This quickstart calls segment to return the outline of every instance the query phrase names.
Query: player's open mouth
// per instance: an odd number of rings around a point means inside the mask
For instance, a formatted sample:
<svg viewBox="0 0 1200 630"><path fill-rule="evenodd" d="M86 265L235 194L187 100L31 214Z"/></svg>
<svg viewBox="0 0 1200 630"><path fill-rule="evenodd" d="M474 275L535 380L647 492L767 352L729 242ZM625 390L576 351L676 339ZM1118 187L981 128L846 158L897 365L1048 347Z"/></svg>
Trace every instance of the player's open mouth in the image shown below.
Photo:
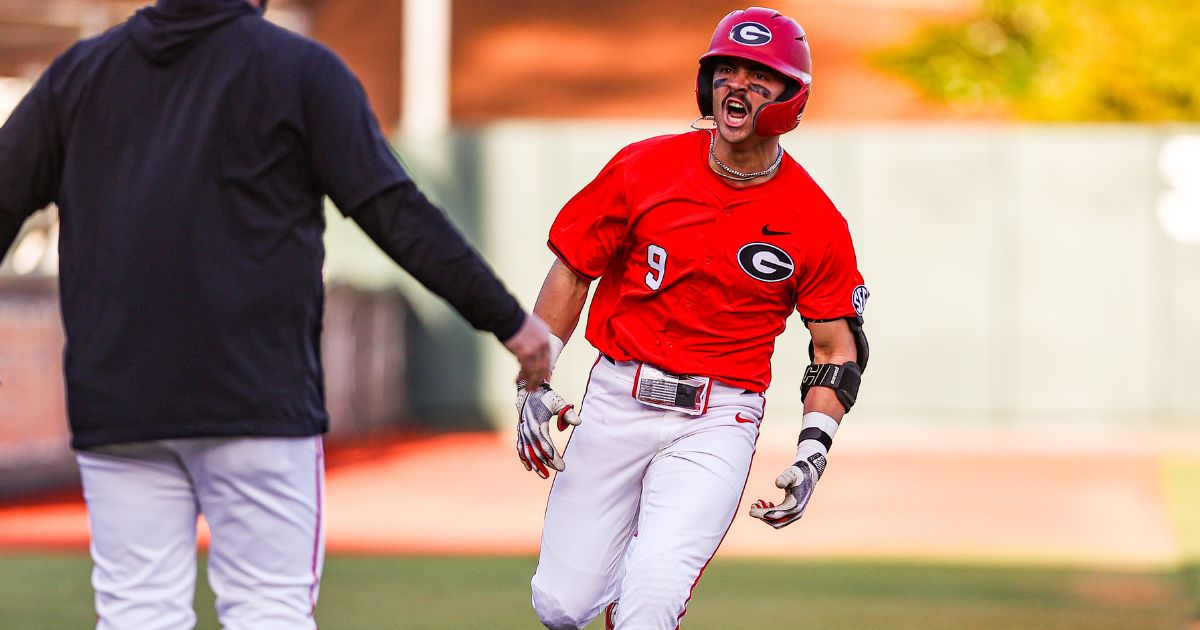
<svg viewBox="0 0 1200 630"><path fill-rule="evenodd" d="M749 104L734 97L730 97L724 101L724 114L725 122L728 126L735 127L741 126L746 120L749 115Z"/></svg>

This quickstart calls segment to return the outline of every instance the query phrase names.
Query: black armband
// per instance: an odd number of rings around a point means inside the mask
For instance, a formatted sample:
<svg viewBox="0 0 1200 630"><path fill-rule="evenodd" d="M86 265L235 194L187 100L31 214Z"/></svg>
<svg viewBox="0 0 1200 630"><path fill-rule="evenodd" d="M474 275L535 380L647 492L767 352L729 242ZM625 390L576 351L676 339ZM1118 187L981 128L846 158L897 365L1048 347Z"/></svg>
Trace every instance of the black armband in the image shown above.
<svg viewBox="0 0 1200 630"><path fill-rule="evenodd" d="M801 384L802 400L806 397L809 390L815 386L826 387L834 390L838 399L848 413L855 402L861 382L861 369L857 363L852 361L841 365L829 364L811 364L807 367Z"/></svg>
<svg viewBox="0 0 1200 630"><path fill-rule="evenodd" d="M816 440L824 446L827 452L831 450L832 442L832 436L828 433L820 428L816 427L809 427L803 429L800 433L797 441L797 445L808 439Z"/></svg>

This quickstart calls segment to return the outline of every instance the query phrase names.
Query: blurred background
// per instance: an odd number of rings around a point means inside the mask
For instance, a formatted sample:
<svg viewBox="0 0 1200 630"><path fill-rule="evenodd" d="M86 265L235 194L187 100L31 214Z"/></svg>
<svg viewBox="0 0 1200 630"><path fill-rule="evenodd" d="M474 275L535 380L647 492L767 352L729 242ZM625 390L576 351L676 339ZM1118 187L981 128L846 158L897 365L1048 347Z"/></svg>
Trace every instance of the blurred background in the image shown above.
<svg viewBox="0 0 1200 630"><path fill-rule="evenodd" d="M1193 627L1200 606L1200 165L1200 10L1192 0L779 0L770 6L802 22L815 58L813 93L802 124L782 144L826 190L849 221L871 297L864 319L873 350L861 397L839 436L829 473L804 523L774 534L737 519L717 560L782 556L834 573L868 565L865 575L891 575L871 562L904 562L895 584L931 584L963 609L939 626L920 608L890 608L868 598L893 588L850 576L821 621L831 627L985 627ZM694 71L718 20L739 5L708 0L638 2L271 0L267 18L331 46L358 75L402 160L529 307L553 258L543 243L556 211L622 146L652 135L683 132L696 115ZM333 572L339 555L516 557L517 621L487 627L533 627L520 590L536 546L547 485L526 475L511 455L513 359L492 339L476 333L375 249L351 222L329 208L325 358L330 413L329 542ZM0 495L0 551L87 547L64 411L56 288L56 218L53 207L33 217L0 267ZM119 0L0 0L0 121L56 55L75 41L117 25L144 3ZM789 463L801 413L798 386L807 359L804 327L795 318L776 346L774 382L747 501L771 490L774 474ZM1072 571L1011 577L1031 590L1004 600L1005 588L973 574L944 579L982 585L966 594L913 567L933 563ZM697 593L694 627L738 627L738 581L719 581L717 563ZM580 399L595 352L578 333L559 361L554 384L570 400ZM433 506L460 510L463 494L475 494L473 523L447 525ZM484 627L463 619L403 626L393 618L381 627ZM1058 588L1066 605L1052 610L1033 593ZM462 488L462 469L489 483L484 493Z"/></svg>

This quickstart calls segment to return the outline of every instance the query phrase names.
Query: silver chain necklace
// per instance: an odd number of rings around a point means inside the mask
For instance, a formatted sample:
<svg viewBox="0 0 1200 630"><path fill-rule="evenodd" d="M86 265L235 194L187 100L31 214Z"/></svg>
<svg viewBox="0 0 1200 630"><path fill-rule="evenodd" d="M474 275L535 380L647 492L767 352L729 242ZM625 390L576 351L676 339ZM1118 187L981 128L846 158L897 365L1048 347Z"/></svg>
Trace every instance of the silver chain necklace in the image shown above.
<svg viewBox="0 0 1200 630"><path fill-rule="evenodd" d="M713 169L713 172L725 178L737 181L747 181L770 174L777 170L781 163L783 155L782 147L778 147L778 152L775 161L767 168L758 172L746 173L735 169L723 163L715 154L715 131L710 131L710 146L709 150L710 156L714 162L721 170Z"/></svg>

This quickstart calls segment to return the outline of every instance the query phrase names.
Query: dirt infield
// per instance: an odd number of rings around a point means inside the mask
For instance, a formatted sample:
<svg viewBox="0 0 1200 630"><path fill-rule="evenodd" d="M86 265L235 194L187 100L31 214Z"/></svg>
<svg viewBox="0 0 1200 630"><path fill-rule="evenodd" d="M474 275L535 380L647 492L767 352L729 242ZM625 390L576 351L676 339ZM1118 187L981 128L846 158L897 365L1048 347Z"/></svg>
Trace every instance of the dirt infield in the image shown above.
<svg viewBox="0 0 1200 630"><path fill-rule="evenodd" d="M1056 563L1109 566L1159 566L1179 563L1183 549L1164 493L1160 462L1165 457L1200 460L1200 438L1163 436L1159 442L1131 452L1119 436L1037 440L1018 434L983 431L936 431L929 435L864 428L843 432L811 508L801 524L777 532L739 513L722 547L722 556L851 557L1011 563ZM501 434L459 434L398 441L353 449L331 449L327 485L327 541L329 553L474 554L528 554L537 551L548 483L525 471L513 456L510 436ZM86 510L75 495L0 507L0 549L87 548ZM774 498L773 476L790 461L792 440L786 427L764 429L743 505L760 496Z"/></svg>

